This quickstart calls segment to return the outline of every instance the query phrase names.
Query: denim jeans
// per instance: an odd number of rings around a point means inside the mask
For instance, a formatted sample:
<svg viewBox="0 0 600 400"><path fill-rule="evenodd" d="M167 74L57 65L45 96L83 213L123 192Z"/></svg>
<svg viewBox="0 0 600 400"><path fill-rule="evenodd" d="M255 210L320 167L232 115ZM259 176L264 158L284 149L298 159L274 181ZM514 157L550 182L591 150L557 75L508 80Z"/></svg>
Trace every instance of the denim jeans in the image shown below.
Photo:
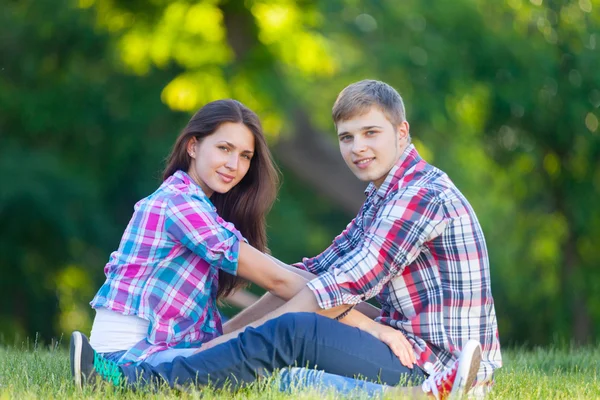
<svg viewBox="0 0 600 400"><path fill-rule="evenodd" d="M399 385L416 384L424 379L424 372L416 366L411 369L403 366L387 345L365 332L313 313L293 313L271 320L257 328L248 328L236 338L227 342L188 357L177 357L171 362L153 366L148 363L121 367L128 385L168 383L170 387L193 385L212 385L219 388L229 384L235 388L254 381L259 377L270 375L276 370L292 366L298 366L322 370L328 373L352 378L356 376L390 385Z"/></svg>
<svg viewBox="0 0 600 400"><path fill-rule="evenodd" d="M387 386L358 379L350 378L328 373L321 370L295 367L281 369L275 377L274 381L277 385L279 391L290 393L298 389L305 389L309 388L327 390L333 390L341 394L350 394L357 389L363 391L370 396L374 396L385 393ZM198 349L192 348L184 348L182 349L171 349L155 353L149 356L145 362L153 366L166 362L170 362L178 356L189 357ZM114 362L118 362L126 350L113 352L102 353L103 357Z"/></svg>
<svg viewBox="0 0 600 400"><path fill-rule="evenodd" d="M281 392L291 393L295 390L300 389L313 389L323 391L328 391L332 390L343 395L350 395L358 390L363 394L373 397L382 396L389 387L389 386L371 382L364 380L351 378L333 374L321 370L293 367L289 367L281 370L278 376L276 376L275 382Z"/></svg>
<svg viewBox="0 0 600 400"><path fill-rule="evenodd" d="M191 356L194 352L198 350L197 348L184 348L178 349L174 348L154 353L149 356L145 361L147 363L151 365L155 366L162 363L172 361L176 357L181 356L186 357ZM101 353L102 356L107 359L116 362L118 362L123 355L125 354L126 350L113 352L105 353Z"/></svg>

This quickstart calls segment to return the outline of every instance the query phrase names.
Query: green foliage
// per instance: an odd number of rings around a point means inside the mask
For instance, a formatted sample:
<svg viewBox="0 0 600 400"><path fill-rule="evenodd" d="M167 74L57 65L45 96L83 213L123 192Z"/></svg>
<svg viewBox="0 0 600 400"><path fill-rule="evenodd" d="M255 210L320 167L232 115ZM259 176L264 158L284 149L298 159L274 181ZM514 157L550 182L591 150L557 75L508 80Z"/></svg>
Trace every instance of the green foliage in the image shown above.
<svg viewBox="0 0 600 400"><path fill-rule="evenodd" d="M73 264L89 271L95 288L101 281L102 268L109 252L118 242L119 236L130 215L133 203L157 184L161 161L172 142L172 138L186 116L171 112L160 101L159 94L167 73L143 79L123 74L113 67L107 36L95 31L93 15L73 9L68 2L39 2L8 2L0 18L3 40L0 49L2 68L0 75L0 177L2 184L0 195L0 286L3 299L0 308L0 328L7 336L17 332L40 332L46 339L65 330L60 324L57 277Z"/></svg>
<svg viewBox="0 0 600 400"><path fill-rule="evenodd" d="M70 330L69 320L89 324L86 302L103 280L102 267L115 248L135 202L158 186L162 162L189 114L207 101L223 97L236 97L261 115L271 144L292 133L296 115L309 115L312 125L333 136L329 112L339 90L352 81L373 77L397 87L405 99L414 143L425 158L448 173L474 206L487 237L502 343L547 344L556 339L586 341L597 335L600 327L600 248L595 244L600 234L600 75L595 72L599 64L600 18L598 0L508 0L501 2L470 0L420 2L415 0L366 2L352 0L163 1L72 0L40 1L5 1L0 19L0 261L0 332L9 335L39 332L46 338ZM294 176L294 170L284 170L285 183L269 219L270 247L274 255L291 263L321 251L351 218Z"/></svg>

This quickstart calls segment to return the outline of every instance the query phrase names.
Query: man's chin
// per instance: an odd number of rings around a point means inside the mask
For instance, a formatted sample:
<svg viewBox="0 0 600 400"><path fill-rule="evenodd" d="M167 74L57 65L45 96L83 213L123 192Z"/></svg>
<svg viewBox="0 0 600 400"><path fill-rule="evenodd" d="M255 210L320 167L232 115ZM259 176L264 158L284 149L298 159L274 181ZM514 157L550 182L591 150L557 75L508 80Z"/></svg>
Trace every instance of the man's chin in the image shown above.
<svg viewBox="0 0 600 400"><path fill-rule="evenodd" d="M363 182L371 182L372 180L372 174L371 174L366 171L359 170L353 169L352 171L356 178Z"/></svg>

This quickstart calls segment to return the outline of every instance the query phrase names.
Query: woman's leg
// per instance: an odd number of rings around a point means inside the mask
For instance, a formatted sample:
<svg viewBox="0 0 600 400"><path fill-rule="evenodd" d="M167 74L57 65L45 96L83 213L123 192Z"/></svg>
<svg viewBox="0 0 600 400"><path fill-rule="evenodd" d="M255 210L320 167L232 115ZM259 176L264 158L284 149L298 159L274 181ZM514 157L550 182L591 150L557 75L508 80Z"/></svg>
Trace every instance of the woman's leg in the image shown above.
<svg viewBox="0 0 600 400"><path fill-rule="evenodd" d="M175 358L172 363L165 363L154 367L146 363L121 368L129 384L156 382L160 383L166 381L172 386L179 385L202 385L211 384L219 388L228 382L236 386L252 382L259 376L267 375L278 369L290 366L299 366L319 369L331 373L348 377L359 375L366 379L391 385L404 384L415 384L424 378L424 372L416 366L412 369L403 366L387 345L367 333L360 330L312 313L299 313L286 315L272 320L257 328L248 328L235 339L185 358L181 357Z"/></svg>
<svg viewBox="0 0 600 400"><path fill-rule="evenodd" d="M180 356L183 357L188 357L194 354L199 348L185 348L177 349L179 348L175 348L157 352L152 354L146 358L145 362L153 366L156 366L162 363L171 362L175 358Z"/></svg>
<svg viewBox="0 0 600 400"><path fill-rule="evenodd" d="M126 353L127 350L122 350L113 352L98 353L100 354L106 359L114 362L118 362L122 356Z"/></svg>

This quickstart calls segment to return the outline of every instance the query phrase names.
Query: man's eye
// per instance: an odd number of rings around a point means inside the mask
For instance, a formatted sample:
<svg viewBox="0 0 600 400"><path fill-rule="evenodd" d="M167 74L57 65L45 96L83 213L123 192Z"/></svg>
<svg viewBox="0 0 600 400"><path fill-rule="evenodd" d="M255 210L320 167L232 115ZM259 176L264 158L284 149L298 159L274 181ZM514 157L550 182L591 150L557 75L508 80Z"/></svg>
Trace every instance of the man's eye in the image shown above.
<svg viewBox="0 0 600 400"><path fill-rule="evenodd" d="M378 132L371 130L366 132L368 136L369 135L370 136L375 134Z"/></svg>

